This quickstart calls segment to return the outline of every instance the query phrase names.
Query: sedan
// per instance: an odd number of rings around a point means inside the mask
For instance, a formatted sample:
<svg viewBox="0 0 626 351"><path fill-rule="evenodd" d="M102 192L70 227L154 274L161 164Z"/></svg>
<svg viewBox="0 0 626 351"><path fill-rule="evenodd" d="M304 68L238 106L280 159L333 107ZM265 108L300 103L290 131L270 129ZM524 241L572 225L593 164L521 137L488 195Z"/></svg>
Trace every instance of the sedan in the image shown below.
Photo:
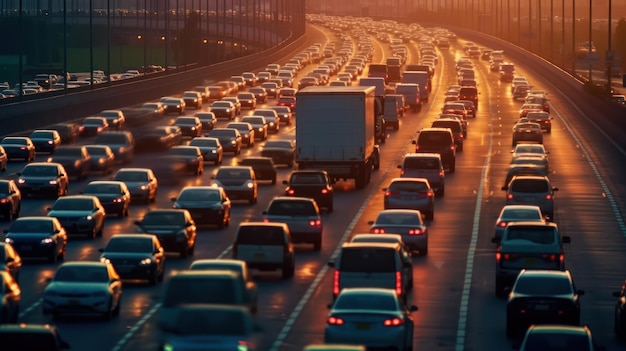
<svg viewBox="0 0 626 351"><path fill-rule="evenodd" d="M584 295L584 290L577 290L569 270L562 271L550 270L521 270L509 295L506 310L506 334L508 338L520 337L532 324L557 324L580 325L580 296Z"/></svg>
<svg viewBox="0 0 626 351"><path fill-rule="evenodd" d="M204 100L200 92L192 91L186 91L182 94L182 98L187 106L192 106L196 109L198 109L202 108L202 105Z"/></svg>
<svg viewBox="0 0 626 351"><path fill-rule="evenodd" d="M165 114L165 105L160 102L149 102L141 105L141 109L149 111L152 113L155 119L159 119L163 117Z"/></svg>
<svg viewBox="0 0 626 351"><path fill-rule="evenodd" d="M195 114L195 117L199 118L200 121L202 125L202 130L206 130L209 131L213 129L217 124L217 119L214 113L212 112L199 112Z"/></svg>
<svg viewBox="0 0 626 351"><path fill-rule="evenodd" d="M161 103L165 106L165 113L176 113L180 115L184 115L186 107L186 104L184 100L180 98L172 97L163 97L158 101Z"/></svg>
<svg viewBox="0 0 626 351"><path fill-rule="evenodd" d="M181 131L183 136L194 137L200 136L202 132L202 124L198 117L192 117L182 116L178 117L174 123L174 127L175 126L179 127Z"/></svg>
<svg viewBox="0 0 626 351"><path fill-rule="evenodd" d="M82 192L82 194L96 196L100 201L107 215L110 214L115 214L119 217L127 217L129 214L129 210L131 199L130 191L128 189L125 183L118 181L92 181L86 186Z"/></svg>
<svg viewBox="0 0 626 351"><path fill-rule="evenodd" d="M551 133L552 125L552 118L549 113L544 111L538 112L530 111L526 117L530 122L539 124L541 126L541 130L547 133Z"/></svg>
<svg viewBox="0 0 626 351"><path fill-rule="evenodd" d="M33 143L30 138L26 137L4 137L0 143L4 150L9 161L17 159L21 160L25 160L26 162L30 162L35 160L35 155L36 149Z"/></svg>
<svg viewBox="0 0 626 351"><path fill-rule="evenodd" d="M276 98L278 94L279 88L278 84L274 82L265 82L261 84L261 87L265 89L266 92L268 97Z"/></svg>
<svg viewBox="0 0 626 351"><path fill-rule="evenodd" d="M292 112L290 108L286 106L274 106L270 108L276 111L278 115L280 123L290 126L292 123L293 116Z"/></svg>
<svg viewBox="0 0 626 351"><path fill-rule="evenodd" d="M257 103L266 103L267 101L268 95L266 91L263 87L255 87L248 89L249 92L254 94L254 95L256 99Z"/></svg>
<svg viewBox="0 0 626 351"><path fill-rule="evenodd" d="M255 130L250 123L242 122L231 122L226 125L226 128L230 128L237 129L242 137L242 142L249 147L254 146L255 136Z"/></svg>
<svg viewBox="0 0 626 351"><path fill-rule="evenodd" d="M294 196L312 198L315 200L319 207L325 209L328 213L333 212L334 204L334 192L333 183L326 171L318 170L299 170L293 172L288 180L283 181L283 184L288 186L285 190L285 196Z"/></svg>
<svg viewBox="0 0 626 351"><path fill-rule="evenodd" d="M17 175L19 176L17 181L18 187L24 197L33 194L41 195L42 193L47 195L51 194L55 197L63 196L68 193L69 178L64 166L58 163L42 162L37 162L26 165Z"/></svg>
<svg viewBox="0 0 626 351"><path fill-rule="evenodd" d="M212 103L210 107L210 111L214 113L217 118L225 118L229 120L234 120L237 114L236 109L232 102L228 101L224 101L220 100L221 101L216 101Z"/></svg>
<svg viewBox="0 0 626 351"><path fill-rule="evenodd" d="M546 222L539 206L531 205L505 205L502 209L495 223L495 241L499 241L501 238L509 222L523 221L530 222L537 222L544 223Z"/></svg>
<svg viewBox="0 0 626 351"><path fill-rule="evenodd" d="M237 129L229 128L215 128L205 135L207 137L213 137L218 139L224 150L224 152L232 152L237 156L241 151L242 143L242 137L240 133Z"/></svg>
<svg viewBox="0 0 626 351"><path fill-rule="evenodd" d="M533 144L521 143L516 145L514 149L511 151L513 159L514 158L525 156L529 156L546 157L549 153L542 144Z"/></svg>
<svg viewBox="0 0 626 351"><path fill-rule="evenodd" d="M221 166L218 170L217 174L213 177L215 183L224 189L231 200L245 200L254 205L257 201L258 191L258 186L254 170L249 166Z"/></svg>
<svg viewBox="0 0 626 351"><path fill-rule="evenodd" d="M367 288L346 288L341 291L331 308L326 321L326 327L324 333L324 342L336 344L353 344L364 345L368 348L392 349L402 351L408 351L413 349L413 339L414 321L411 313L418 310L416 306L407 306L398 296L393 289Z"/></svg>
<svg viewBox="0 0 626 351"><path fill-rule="evenodd" d="M188 210L197 225L217 225L219 230L229 225L231 220L231 202L223 188L215 186L189 186L182 189L178 196L170 198L173 203L173 207L179 209L184 209Z"/></svg>
<svg viewBox="0 0 626 351"><path fill-rule="evenodd" d="M241 92L237 94L237 99L240 101L242 108L245 107L251 110L255 109L257 105L257 101L254 93L250 92Z"/></svg>
<svg viewBox="0 0 626 351"><path fill-rule="evenodd" d="M418 210L425 215L426 219L431 220L434 218L434 193L427 179L423 178L393 178L388 187L383 189L385 193L384 198L384 209L411 209Z"/></svg>
<svg viewBox="0 0 626 351"><path fill-rule="evenodd" d="M61 143L66 144L75 142L79 135L79 130L80 126L75 123L67 122L69 123L61 123L53 125L48 127L48 129L55 130L58 132L61 138Z"/></svg>
<svg viewBox="0 0 626 351"><path fill-rule="evenodd" d="M66 262L61 265L50 280L48 285L44 290L42 303L44 315L51 315L56 319L62 314L78 314L91 313L99 315L108 321L113 316L118 316L121 308L122 292L122 284L119 276L110 262Z"/></svg>
<svg viewBox="0 0 626 351"><path fill-rule="evenodd" d="M545 176L527 176L522 175L518 176L514 176L510 182L501 189L506 192L506 205L536 205L540 207L543 215L549 220L553 220L555 192L559 191L558 187L552 186L550 180Z"/></svg>
<svg viewBox="0 0 626 351"><path fill-rule="evenodd" d="M20 256L24 258L43 258L53 263L60 259L64 259L65 255L68 236L60 221L55 218L39 216L33 216L31 217L23 217L14 221L9 228L4 231L5 235L5 242L10 243Z"/></svg>
<svg viewBox="0 0 626 351"><path fill-rule="evenodd" d="M295 163L295 142L291 140L272 139L267 141L263 147L260 154L264 157L271 157L275 164L286 164L290 169Z"/></svg>
<svg viewBox="0 0 626 351"><path fill-rule="evenodd" d="M203 155L201 151L198 147L194 146L173 146L168 152L167 156L169 156L168 160L175 162L179 162L184 163L187 171L192 173L195 175L202 175L204 168L204 159Z"/></svg>
<svg viewBox="0 0 626 351"><path fill-rule="evenodd" d="M113 151L110 146L104 145L87 145L86 148L90 156L90 171L95 172L102 172L103 174L107 174L111 173L115 164L115 155Z"/></svg>
<svg viewBox="0 0 626 351"><path fill-rule="evenodd" d="M370 233L379 234L400 234L407 248L412 251L417 251L422 255L427 255L428 251L428 229L423 220L421 212L416 210L394 209L396 210L386 210L380 211L375 221L369 221L370 229Z"/></svg>
<svg viewBox="0 0 626 351"><path fill-rule="evenodd" d="M21 290L19 285L10 273L4 271L0 271L0 312L0 324L13 323L17 323L19 315L19 308L21 296Z"/></svg>
<svg viewBox="0 0 626 351"><path fill-rule="evenodd" d="M196 225L189 211L184 209L156 209L150 211L145 214L141 221L135 221L134 223L138 228L138 233L143 233L156 235L163 246L166 252L174 252L179 253L180 257L184 258L194 254L196 241L197 229Z"/></svg>
<svg viewBox="0 0 626 351"><path fill-rule="evenodd" d="M209 162L213 162L216 166L221 165L223 158L223 148L219 140L220 139L209 137L197 137L190 140L189 146L193 146L199 148L203 157L205 166Z"/></svg>
<svg viewBox="0 0 626 351"><path fill-rule="evenodd" d="M253 156L251 157L247 157L239 161L239 165L244 166L248 166L252 167L258 180L267 180L271 181L271 184L276 184L277 178L277 171L274 163L271 157L263 157Z"/></svg>
<svg viewBox="0 0 626 351"><path fill-rule="evenodd" d="M75 176L78 181L86 179L91 168L91 156L84 145L70 145L68 146L62 146L57 149L54 155L53 155L46 160L49 162L55 162L63 165L64 169L68 172L68 176Z"/></svg>
<svg viewBox="0 0 626 351"><path fill-rule="evenodd" d="M158 182L152 170L147 168L121 168L112 179L115 181L120 181L125 183L130 191L131 195L131 201L143 200L148 203L155 202L158 188Z"/></svg>
<svg viewBox="0 0 626 351"><path fill-rule="evenodd" d="M104 228L104 221L106 213L100 201L96 196L86 195L75 195L58 198L52 206L48 208L48 216L58 218L63 226L69 234L87 234L88 238L102 237Z"/></svg>
<svg viewBox="0 0 626 351"><path fill-rule="evenodd" d="M116 234L110 239L105 248L98 250L102 253L100 257L100 262L110 262L122 279L146 279L151 286L163 280L166 259L164 250L159 240L156 236L147 234Z"/></svg>
<svg viewBox="0 0 626 351"><path fill-rule="evenodd" d="M61 144L61 138L59 134L56 130L47 130L39 129L32 132L29 137L35 146L36 152L43 152L54 153L55 149Z"/></svg>
<svg viewBox="0 0 626 351"><path fill-rule="evenodd" d="M296 107L296 97L288 96L282 96L278 98L276 102L276 106L284 106L289 107L291 110L295 111Z"/></svg>
<svg viewBox="0 0 626 351"><path fill-rule="evenodd" d="M97 116L104 117L107 121L111 129L115 129L117 130L122 129L126 122L125 114L120 110L105 110L98 113Z"/></svg>
<svg viewBox="0 0 626 351"><path fill-rule="evenodd" d="M599 347L594 343L590 329L586 326L560 325L532 325L526 332L523 340L518 350L522 351L551 350L560 350L564 349L570 351L599 351L604 350L604 347Z"/></svg>
<svg viewBox="0 0 626 351"><path fill-rule="evenodd" d="M11 221L16 218L19 217L21 209L21 202L22 198L21 193L14 180L10 179L0 179L0 216L2 216L4 220Z"/></svg>
<svg viewBox="0 0 626 351"><path fill-rule="evenodd" d="M82 124L79 129L80 136L85 137L89 137L97 135L104 131L109 130L109 124L106 118L102 117L88 117L83 120Z"/></svg>
<svg viewBox="0 0 626 351"><path fill-rule="evenodd" d="M538 123L517 123L513 129L512 142L512 146L515 147L518 143L523 142L535 142L543 145L543 135L541 127Z"/></svg>
<svg viewBox="0 0 626 351"><path fill-rule="evenodd" d="M135 138L136 149L140 151L157 151L166 150L181 143L182 139L182 132L180 128L176 126L149 126L133 131Z"/></svg>

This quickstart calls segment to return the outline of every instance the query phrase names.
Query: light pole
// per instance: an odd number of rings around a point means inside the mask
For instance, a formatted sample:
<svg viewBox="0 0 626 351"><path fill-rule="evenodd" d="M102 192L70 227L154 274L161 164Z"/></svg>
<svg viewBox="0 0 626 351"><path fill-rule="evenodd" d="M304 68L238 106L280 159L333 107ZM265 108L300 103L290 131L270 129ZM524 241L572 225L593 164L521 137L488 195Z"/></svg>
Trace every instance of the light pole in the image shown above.
<svg viewBox="0 0 626 351"><path fill-rule="evenodd" d="M592 52L592 0L589 0L589 35L588 52L589 58L591 58ZM592 69L593 65L589 62L589 81L591 84L593 80L592 75Z"/></svg>
<svg viewBox="0 0 626 351"><path fill-rule="evenodd" d="M607 75L607 88L610 89L612 84L612 68L614 59L614 55L612 51L612 0L609 0L608 5L608 50L606 55Z"/></svg>

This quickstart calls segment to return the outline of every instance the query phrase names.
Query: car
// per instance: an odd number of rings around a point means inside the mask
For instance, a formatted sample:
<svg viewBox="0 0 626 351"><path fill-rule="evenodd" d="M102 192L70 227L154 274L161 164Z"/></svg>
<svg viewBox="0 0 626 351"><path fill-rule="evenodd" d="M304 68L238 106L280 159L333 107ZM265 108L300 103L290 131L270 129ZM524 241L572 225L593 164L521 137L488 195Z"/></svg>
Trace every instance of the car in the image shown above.
<svg viewBox="0 0 626 351"><path fill-rule="evenodd" d="M209 132L204 135L207 137L213 137L218 139L223 148L223 152L233 152L234 156L240 154L242 145L242 137L240 133L237 129L231 128L215 128Z"/></svg>
<svg viewBox="0 0 626 351"><path fill-rule="evenodd" d="M434 199L435 195L427 179L423 178L393 178L387 187L382 189L385 193L384 200L384 209L411 209L418 210L425 215L426 220L434 220Z"/></svg>
<svg viewBox="0 0 626 351"><path fill-rule="evenodd" d="M265 143L261 151L261 156L266 157L271 157L275 164L284 164L288 166L286 167L292 168L295 163L295 141L286 139L273 139L265 142Z"/></svg>
<svg viewBox="0 0 626 351"><path fill-rule="evenodd" d="M269 129L269 125L265 118L265 117L257 115L251 115L249 116L245 116L241 118L241 122L247 123L251 124L255 131L255 136L254 134L255 139L266 140L268 137Z"/></svg>
<svg viewBox="0 0 626 351"><path fill-rule="evenodd" d="M416 210L396 209L391 210L384 210L379 212L375 221L368 221L368 224L371 226L369 232L375 234L397 234L401 235L403 241L409 251L415 251L424 256L428 254L428 228L420 211Z"/></svg>
<svg viewBox="0 0 626 351"><path fill-rule="evenodd" d="M551 120L553 119L548 112L542 111L529 111L526 116L529 122L536 123L540 125L542 131L544 131L551 134L552 124Z"/></svg>
<svg viewBox="0 0 626 351"><path fill-rule="evenodd" d="M546 221L539 206L533 205L505 205L501 210L495 222L495 233L494 235L495 241L499 242L509 222L519 222L517 221L531 222L546 223Z"/></svg>
<svg viewBox="0 0 626 351"><path fill-rule="evenodd" d="M165 252L157 236L146 234L116 234L110 238L105 247L99 250L101 253L100 262L110 262L121 279L138 279L147 280L151 286L163 280L166 260Z"/></svg>
<svg viewBox="0 0 626 351"><path fill-rule="evenodd" d="M111 180L124 182L130 191L131 197L131 203L142 200L147 203L155 202L158 189L158 181L152 170L148 168L120 168Z"/></svg>
<svg viewBox="0 0 626 351"><path fill-rule="evenodd" d="M174 97L163 97L158 100L165 106L165 114L172 113L176 113L180 115L184 115L186 108L186 104L184 100L180 98Z"/></svg>
<svg viewBox="0 0 626 351"><path fill-rule="evenodd" d="M205 166L208 162L213 162L216 166L221 165L223 158L223 148L219 140L220 139L209 137L197 137L190 140L189 146L193 146L199 148L203 157Z"/></svg>
<svg viewBox="0 0 626 351"><path fill-rule="evenodd" d="M452 132L449 128L423 128L419 133L417 139L413 141L416 153L439 153L441 156L442 162L448 169L450 173L455 173L456 155L456 146Z"/></svg>
<svg viewBox="0 0 626 351"><path fill-rule="evenodd" d="M35 194L39 196L43 194L56 197L67 195L68 191L69 179L68 175L64 167L60 163L38 162L27 164L18 174L17 185L23 197Z"/></svg>
<svg viewBox="0 0 626 351"><path fill-rule="evenodd" d="M240 75L233 75L228 78L228 81L233 82L237 85L238 92L239 91L244 91L247 85L246 81L244 77Z"/></svg>
<svg viewBox="0 0 626 351"><path fill-rule="evenodd" d="M185 209L156 209L147 212L140 221L133 222L137 227L138 233L152 234L157 236L165 251L178 253L182 259L194 254L196 245L197 227L189 211Z"/></svg>
<svg viewBox="0 0 626 351"><path fill-rule="evenodd" d="M622 106L626 106L626 96L621 94L612 94L611 97L611 101L616 104Z"/></svg>
<svg viewBox="0 0 626 351"><path fill-rule="evenodd" d="M404 156L401 164L397 165L400 170L400 177L421 178L427 178L437 197L441 197L445 195L445 173L440 154L436 153L407 153Z"/></svg>
<svg viewBox="0 0 626 351"><path fill-rule="evenodd" d="M128 164L132 162L134 158L135 144L135 140L131 131L121 130L116 131L107 131L100 134L94 139L94 144L99 145L105 145L110 147L113 152L115 157L115 161L119 161L123 164Z"/></svg>
<svg viewBox="0 0 626 351"><path fill-rule="evenodd" d="M248 301L249 309L252 314L256 313L258 309L258 287L251 274L246 262L242 260L226 259L199 259L193 261L189 267L189 271L231 271L237 274L240 281L240 284L246 292L246 298Z"/></svg>
<svg viewBox="0 0 626 351"><path fill-rule="evenodd" d="M179 145L182 141L182 130L177 126L146 126L132 132L135 138L135 149L138 151L159 151L166 150L176 145Z"/></svg>
<svg viewBox="0 0 626 351"><path fill-rule="evenodd" d="M185 186L176 197L169 198L173 203L173 208L180 209L186 209L191 215L197 225L216 225L218 229L222 229L230 224L231 220L231 202L223 188L215 186Z"/></svg>
<svg viewBox="0 0 626 351"><path fill-rule="evenodd" d="M221 166L213 178L215 184L216 184L224 189L231 200L247 200L251 205L256 204L258 195L258 186L255 173L252 167L248 166Z"/></svg>
<svg viewBox="0 0 626 351"><path fill-rule="evenodd" d="M111 173L115 165L115 155L113 151L110 146L104 145L85 145L86 148L90 156L90 172L102 172L103 174L107 174Z"/></svg>
<svg viewBox="0 0 626 351"><path fill-rule="evenodd" d="M9 228L4 230L5 236L5 242L10 244L22 258L43 258L52 263L64 259L65 255L68 236L66 231L57 218L38 216L28 216L19 218L12 222Z"/></svg>
<svg viewBox="0 0 626 351"><path fill-rule="evenodd" d="M626 336L626 280L622 285L620 290L614 291L612 295L617 298L614 310L614 331L617 336L623 340Z"/></svg>
<svg viewBox="0 0 626 351"><path fill-rule="evenodd" d="M559 191L558 187L553 186L547 176L527 176L522 175L518 176L514 176L508 184L501 189L506 192L506 205L512 205L516 204L527 205L539 205L543 214L548 220L552 221L554 213L554 200L555 192Z"/></svg>
<svg viewBox="0 0 626 351"><path fill-rule="evenodd" d="M0 179L0 215L5 220L10 222L14 219L19 217L21 210L22 195L16 183L13 179Z"/></svg>
<svg viewBox="0 0 626 351"><path fill-rule="evenodd" d="M533 324L526 331L523 340L519 346L519 351L529 351L541 349L550 350L564 349L568 350L587 351L600 351L605 348L599 347L594 343L590 329L586 326L580 326L556 324Z"/></svg>
<svg viewBox="0 0 626 351"><path fill-rule="evenodd" d="M266 210L262 212L264 222L278 222L287 224L292 237L293 243L304 243L313 244L313 251L320 251L323 240L323 223L320 210L315 201L311 198L278 196L271 200Z"/></svg>
<svg viewBox="0 0 626 351"><path fill-rule="evenodd" d="M21 295L21 290L19 284L9 272L5 271L0 271L0 312L0 323L4 324L9 323L18 323ZM5 343L4 338L1 342Z"/></svg>
<svg viewBox="0 0 626 351"><path fill-rule="evenodd" d="M98 117L94 116L92 117L88 117L84 119L79 129L79 135L82 137L90 137L95 136L99 134L104 131L109 130L110 126L106 118L104 117Z"/></svg>
<svg viewBox="0 0 626 351"><path fill-rule="evenodd" d="M276 184L277 176L277 171L274 163L271 157L267 157L251 156L242 159L238 162L240 166L248 166L252 167L255 173L257 181L263 180L267 180L271 181L271 184Z"/></svg>
<svg viewBox="0 0 626 351"><path fill-rule="evenodd" d="M35 156L36 150L35 146L31 139L27 137L4 137L0 143L0 146L3 147L5 153L8 161L12 161L16 159L25 160L26 162L30 162L35 160Z"/></svg>
<svg viewBox="0 0 626 351"><path fill-rule="evenodd" d="M59 134L56 130L40 129L36 129L31 133L29 137L35 146L36 152L43 152L54 153L55 149L61 144L61 138Z"/></svg>
<svg viewBox="0 0 626 351"><path fill-rule="evenodd" d="M6 152L2 146L0 146L0 172L6 172L7 168L8 161L8 157Z"/></svg>
<svg viewBox="0 0 626 351"><path fill-rule="evenodd" d="M179 116L175 121L173 125L179 127L183 136L194 137L201 136L202 132L202 123L198 117L184 116Z"/></svg>
<svg viewBox="0 0 626 351"><path fill-rule="evenodd" d="M455 118L438 118L432 122L431 127L434 128L448 128L452 131L454 138L455 146L457 151L463 151L464 140L466 137L466 133L464 132L463 125L461 121Z"/></svg>
<svg viewBox="0 0 626 351"><path fill-rule="evenodd" d="M289 227L284 223L246 222L241 222L237 229L232 247L232 259L245 261L249 268L267 271L280 269L284 280L293 277L295 270L295 253Z"/></svg>
<svg viewBox="0 0 626 351"><path fill-rule="evenodd" d="M245 348L247 350L259 350L261 343L261 337L252 315L246 307L217 304L192 304L177 306L175 316L165 324L161 324L159 350L195 350L199 349L236 350Z"/></svg>
<svg viewBox="0 0 626 351"><path fill-rule="evenodd" d="M226 128L232 128L238 130L242 138L242 143L246 144L249 148L250 147L254 146L255 136L256 131L250 123L244 122L229 122L226 126Z"/></svg>
<svg viewBox="0 0 626 351"><path fill-rule="evenodd" d="M23 260L17 251L9 241L5 237L5 242L0 242L0 271L9 273L15 281L19 283L19 279L21 268L23 264Z"/></svg>
<svg viewBox="0 0 626 351"><path fill-rule="evenodd" d="M385 235L366 233L358 233L351 237L349 242L354 243L389 243L400 244L402 247L402 254L403 260L407 266L412 264L412 255L409 248L406 245L400 234L385 234ZM410 285L414 284L411 280ZM412 275L410 278L412 279Z"/></svg>
<svg viewBox="0 0 626 351"><path fill-rule="evenodd" d="M242 74L242 78L243 77L246 83L246 86L250 87L254 87L255 86L257 82L257 78L254 72L245 72L243 73Z"/></svg>
<svg viewBox="0 0 626 351"><path fill-rule="evenodd" d="M120 110L103 110L97 114L97 116L106 118L110 128L118 130L123 128L125 124L126 120L124 113Z"/></svg>
<svg viewBox="0 0 626 351"><path fill-rule="evenodd" d="M68 176L73 176L79 181L87 178L91 168L91 157L85 145L65 145L57 148L56 152L47 159L48 162L58 163L63 165L64 168L67 172Z"/></svg>
<svg viewBox="0 0 626 351"><path fill-rule="evenodd" d="M228 96L223 98L219 101L227 101L232 103L234 107L236 115L240 115L241 113L242 105L240 101L236 96L233 96L231 97Z"/></svg>
<svg viewBox="0 0 626 351"><path fill-rule="evenodd" d="M513 159L518 157L527 156L546 157L549 153L542 144L534 144L520 143L511 151Z"/></svg>
<svg viewBox="0 0 626 351"><path fill-rule="evenodd" d="M209 93L209 99L216 99L218 100L226 96L227 92L225 88L221 86L213 85L212 86L208 86Z"/></svg>
<svg viewBox="0 0 626 351"><path fill-rule="evenodd" d="M131 199L130 192L126 184L120 181L92 181L84 188L81 194L86 195L91 195L97 197L100 201L107 215L114 214L120 217L128 217Z"/></svg>
<svg viewBox="0 0 626 351"><path fill-rule="evenodd" d="M333 212L334 204L334 193L333 182L326 171L316 170L299 170L291 173L291 174L288 180L283 181L283 184L287 186L285 190L285 196L293 196L310 198L314 199L319 207L328 212Z"/></svg>
<svg viewBox="0 0 626 351"><path fill-rule="evenodd" d="M55 318L59 318L61 314L77 314L94 313L108 321L113 316L118 316L122 305L122 282L111 262L83 262L66 262L59 266L43 292L42 307L43 315L51 315Z"/></svg>
<svg viewBox="0 0 626 351"><path fill-rule="evenodd" d="M569 270L528 270L524 269L518 275L508 298L506 308L506 336L512 338L520 336L527 331L528 327L535 324L562 324L578 326L580 322L580 296L584 295L584 290L577 289Z"/></svg>
<svg viewBox="0 0 626 351"><path fill-rule="evenodd" d="M290 96L280 96L276 101L276 106L286 106L295 111L296 107L296 97Z"/></svg>
<svg viewBox="0 0 626 351"><path fill-rule="evenodd" d="M201 93L196 91L184 91L182 95L182 98L186 105L186 106L193 107L197 110L202 108L203 103L204 99Z"/></svg>
<svg viewBox="0 0 626 351"><path fill-rule="evenodd" d="M57 199L52 206L47 208L49 217L58 218L68 234L86 234L89 238L102 237L104 228L104 221L106 213L100 201L96 196L88 195L74 195L62 197Z"/></svg>
<svg viewBox="0 0 626 351"><path fill-rule="evenodd" d="M542 104L532 103L524 103L521 107L519 111L519 116L520 118L525 117L527 116L529 112L539 112L544 111L544 107Z"/></svg>
<svg viewBox="0 0 626 351"><path fill-rule="evenodd" d="M22 349L48 351L58 351L70 349L70 345L61 338L56 327L48 324L31 324L22 323L18 324L0 324L0 339L2 339L3 345L8 347L6 351L18 351Z"/></svg>
<svg viewBox="0 0 626 351"><path fill-rule="evenodd" d="M549 171L549 162L548 158L543 156L539 155L534 156L530 154L519 156L511 159L510 166L525 165L532 165L544 169L546 174L544 175L548 175Z"/></svg>
<svg viewBox="0 0 626 351"><path fill-rule="evenodd" d="M140 108L144 110L150 111L153 115L155 119L160 119L164 116L166 112L166 108L164 104L160 102L156 101L158 102L151 102L143 103Z"/></svg>
<svg viewBox="0 0 626 351"><path fill-rule="evenodd" d="M194 117L196 117L200 120L201 124L201 130L204 131L204 130L209 131L213 129L217 124L217 119L214 113L212 112L198 112L196 113L195 113Z"/></svg>
<svg viewBox="0 0 626 351"><path fill-rule="evenodd" d="M407 306L398 296L393 289L369 288L345 288L339 295L330 308L326 321L326 326L324 332L324 342L332 344L350 344L363 345L369 348L387 348L402 351L408 351L413 349L414 320L411 313L419 309L415 306Z"/></svg>
<svg viewBox="0 0 626 351"><path fill-rule="evenodd" d="M264 88L267 94L268 98L271 97L275 99L278 97L278 92L280 88L278 84L275 82L266 81L268 82L263 82L261 85L262 88Z"/></svg>
<svg viewBox="0 0 626 351"><path fill-rule="evenodd" d="M190 172L195 175L202 175L204 170L204 157L199 147L193 146L185 146L180 145L172 147L168 150L166 158L168 161L168 163L174 163L179 162L185 165L186 172Z"/></svg>
<svg viewBox="0 0 626 351"><path fill-rule="evenodd" d="M267 103L268 94L267 93L264 87L254 87L248 89L248 92L254 94L257 103Z"/></svg>
<svg viewBox="0 0 626 351"><path fill-rule="evenodd" d="M541 127L538 123L517 123L513 129L512 142L512 146L515 147L518 143L523 142L525 143L534 142L541 144L543 144L543 133Z"/></svg>
<svg viewBox="0 0 626 351"><path fill-rule="evenodd" d="M279 122L288 126L292 125L293 115L292 111L289 107L285 106L272 106L271 109L275 110L278 116L279 120Z"/></svg>
<svg viewBox="0 0 626 351"><path fill-rule="evenodd" d="M254 116L263 116L267 122L268 128L268 132L273 133L278 133L280 129L280 120L278 114L274 109L270 108L264 108L262 109L258 109L254 111Z"/></svg>
<svg viewBox="0 0 626 351"><path fill-rule="evenodd" d="M255 94L252 92L241 92L237 94L237 98L240 103L242 108L245 107L251 110L255 109L257 105L257 100Z"/></svg>
<svg viewBox="0 0 626 351"><path fill-rule="evenodd" d="M235 119L237 114L236 108L232 102L228 101L219 100L212 103L210 107L210 111L214 113L217 118L225 118L231 121Z"/></svg>

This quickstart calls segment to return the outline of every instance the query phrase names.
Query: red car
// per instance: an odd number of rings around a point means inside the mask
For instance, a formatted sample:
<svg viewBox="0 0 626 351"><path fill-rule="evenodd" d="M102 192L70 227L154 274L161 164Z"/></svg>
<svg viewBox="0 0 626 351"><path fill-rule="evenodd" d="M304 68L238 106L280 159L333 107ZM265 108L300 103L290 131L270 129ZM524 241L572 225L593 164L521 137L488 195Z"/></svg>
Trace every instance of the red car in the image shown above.
<svg viewBox="0 0 626 351"><path fill-rule="evenodd" d="M278 106L286 106L290 108L291 110L295 110L296 106L296 98L292 96L283 96L279 98L278 97L276 104Z"/></svg>

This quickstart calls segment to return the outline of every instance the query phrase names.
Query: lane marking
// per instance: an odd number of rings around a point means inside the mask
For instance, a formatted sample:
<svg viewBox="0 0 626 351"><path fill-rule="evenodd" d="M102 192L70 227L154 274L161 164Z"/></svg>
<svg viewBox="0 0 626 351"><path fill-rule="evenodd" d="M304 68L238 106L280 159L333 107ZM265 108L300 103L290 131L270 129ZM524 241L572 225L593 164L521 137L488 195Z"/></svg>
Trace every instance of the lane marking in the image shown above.
<svg viewBox="0 0 626 351"><path fill-rule="evenodd" d="M36 308L40 306L44 300L41 298L21 312L19 313L18 317L19 319L23 319L24 318Z"/></svg>

